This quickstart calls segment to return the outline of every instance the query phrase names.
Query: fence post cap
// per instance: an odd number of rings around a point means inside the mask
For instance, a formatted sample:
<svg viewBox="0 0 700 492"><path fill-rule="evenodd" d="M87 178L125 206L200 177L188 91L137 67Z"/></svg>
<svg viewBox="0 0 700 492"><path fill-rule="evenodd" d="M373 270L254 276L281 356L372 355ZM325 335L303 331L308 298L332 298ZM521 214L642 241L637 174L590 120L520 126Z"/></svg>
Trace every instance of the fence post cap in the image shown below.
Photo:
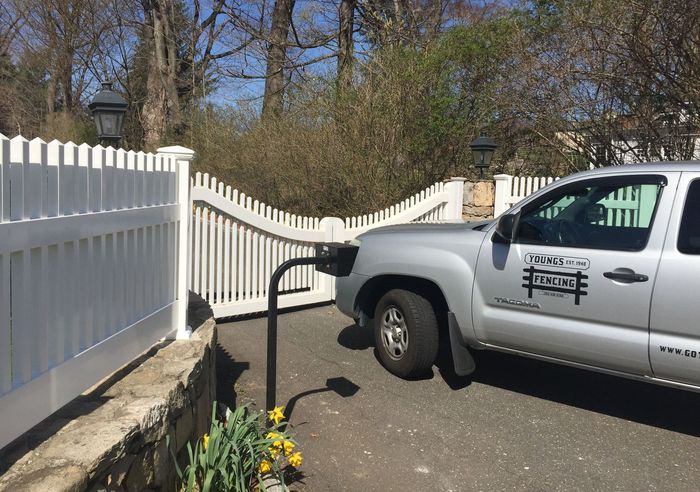
<svg viewBox="0 0 700 492"><path fill-rule="evenodd" d="M496 180L506 180L512 177L511 175L505 174L497 174L499 175L495 175L492 177Z"/></svg>
<svg viewBox="0 0 700 492"><path fill-rule="evenodd" d="M163 147L157 149L157 153L162 154L166 154L178 156L179 158L184 160L187 159L192 160L195 156L195 151L191 149L182 146L177 145L173 146L169 146Z"/></svg>
<svg viewBox="0 0 700 492"><path fill-rule="evenodd" d="M451 177L445 181L452 182L463 182L467 181L467 178L463 177Z"/></svg>

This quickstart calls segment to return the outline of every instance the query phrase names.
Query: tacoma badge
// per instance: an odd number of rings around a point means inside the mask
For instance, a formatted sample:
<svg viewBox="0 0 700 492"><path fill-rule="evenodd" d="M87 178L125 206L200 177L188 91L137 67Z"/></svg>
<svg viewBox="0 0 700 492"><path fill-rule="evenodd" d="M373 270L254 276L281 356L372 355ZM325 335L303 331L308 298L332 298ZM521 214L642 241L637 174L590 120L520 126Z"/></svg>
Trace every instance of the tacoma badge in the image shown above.
<svg viewBox="0 0 700 492"><path fill-rule="evenodd" d="M499 303L501 303L519 306L536 309L541 309L541 305L539 303L530 301L513 299L500 297L493 298Z"/></svg>

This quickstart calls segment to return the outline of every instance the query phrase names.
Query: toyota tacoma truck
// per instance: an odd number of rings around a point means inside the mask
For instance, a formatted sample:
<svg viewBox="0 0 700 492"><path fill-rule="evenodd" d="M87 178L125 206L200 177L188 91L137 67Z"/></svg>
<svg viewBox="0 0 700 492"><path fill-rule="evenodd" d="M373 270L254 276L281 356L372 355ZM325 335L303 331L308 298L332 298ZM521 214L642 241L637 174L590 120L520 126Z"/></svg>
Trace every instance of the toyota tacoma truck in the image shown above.
<svg viewBox="0 0 700 492"><path fill-rule="evenodd" d="M358 237L359 250L350 275L337 280L336 304L340 311L354 318L359 326L372 327L380 361L391 372L406 379L429 369L437 357L439 337L448 337L457 374L468 375L476 368L469 349L490 349L700 392L700 162L669 162L597 169L565 177L528 196L494 221L478 223L407 224L378 228Z"/></svg>

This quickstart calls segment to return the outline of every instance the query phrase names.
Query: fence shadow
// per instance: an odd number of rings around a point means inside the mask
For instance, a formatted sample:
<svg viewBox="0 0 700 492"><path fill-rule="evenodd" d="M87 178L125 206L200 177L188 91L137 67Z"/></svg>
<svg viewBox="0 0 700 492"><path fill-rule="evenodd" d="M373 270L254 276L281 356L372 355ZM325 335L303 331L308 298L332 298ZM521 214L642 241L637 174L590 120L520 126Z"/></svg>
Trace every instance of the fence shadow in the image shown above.
<svg viewBox="0 0 700 492"><path fill-rule="evenodd" d="M217 344L216 351L216 367L217 381L216 386L217 402L225 405L230 409L236 408L237 398L237 394L235 388L235 384L243 373L250 369L250 362L244 361L238 361L227 351L219 344Z"/></svg>

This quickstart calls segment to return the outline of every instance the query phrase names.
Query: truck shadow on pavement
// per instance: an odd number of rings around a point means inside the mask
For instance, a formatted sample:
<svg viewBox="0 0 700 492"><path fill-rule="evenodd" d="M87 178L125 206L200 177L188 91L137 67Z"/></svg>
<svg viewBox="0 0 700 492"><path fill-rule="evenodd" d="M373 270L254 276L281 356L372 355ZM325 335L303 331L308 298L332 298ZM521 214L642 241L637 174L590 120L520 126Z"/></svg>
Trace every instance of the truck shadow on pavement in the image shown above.
<svg viewBox="0 0 700 492"><path fill-rule="evenodd" d="M471 351L476 363L476 371L470 376L458 376L454 371L448 340L441 340L439 355L436 363L437 371L431 371L415 379L432 379L437 373L451 389L469 391L468 387L474 382L619 418L698 437L700 433L700 420L697 415L700 410L700 394L541 361L492 351ZM340 345L352 350L365 350L373 348L375 357L380 365L371 329L351 325L340 331L337 341Z"/></svg>
<svg viewBox="0 0 700 492"><path fill-rule="evenodd" d="M512 355L489 351L473 351L477 369L471 377L472 381L616 417L693 436L700 436L700 421L697 416L700 409L700 394L656 385Z"/></svg>

